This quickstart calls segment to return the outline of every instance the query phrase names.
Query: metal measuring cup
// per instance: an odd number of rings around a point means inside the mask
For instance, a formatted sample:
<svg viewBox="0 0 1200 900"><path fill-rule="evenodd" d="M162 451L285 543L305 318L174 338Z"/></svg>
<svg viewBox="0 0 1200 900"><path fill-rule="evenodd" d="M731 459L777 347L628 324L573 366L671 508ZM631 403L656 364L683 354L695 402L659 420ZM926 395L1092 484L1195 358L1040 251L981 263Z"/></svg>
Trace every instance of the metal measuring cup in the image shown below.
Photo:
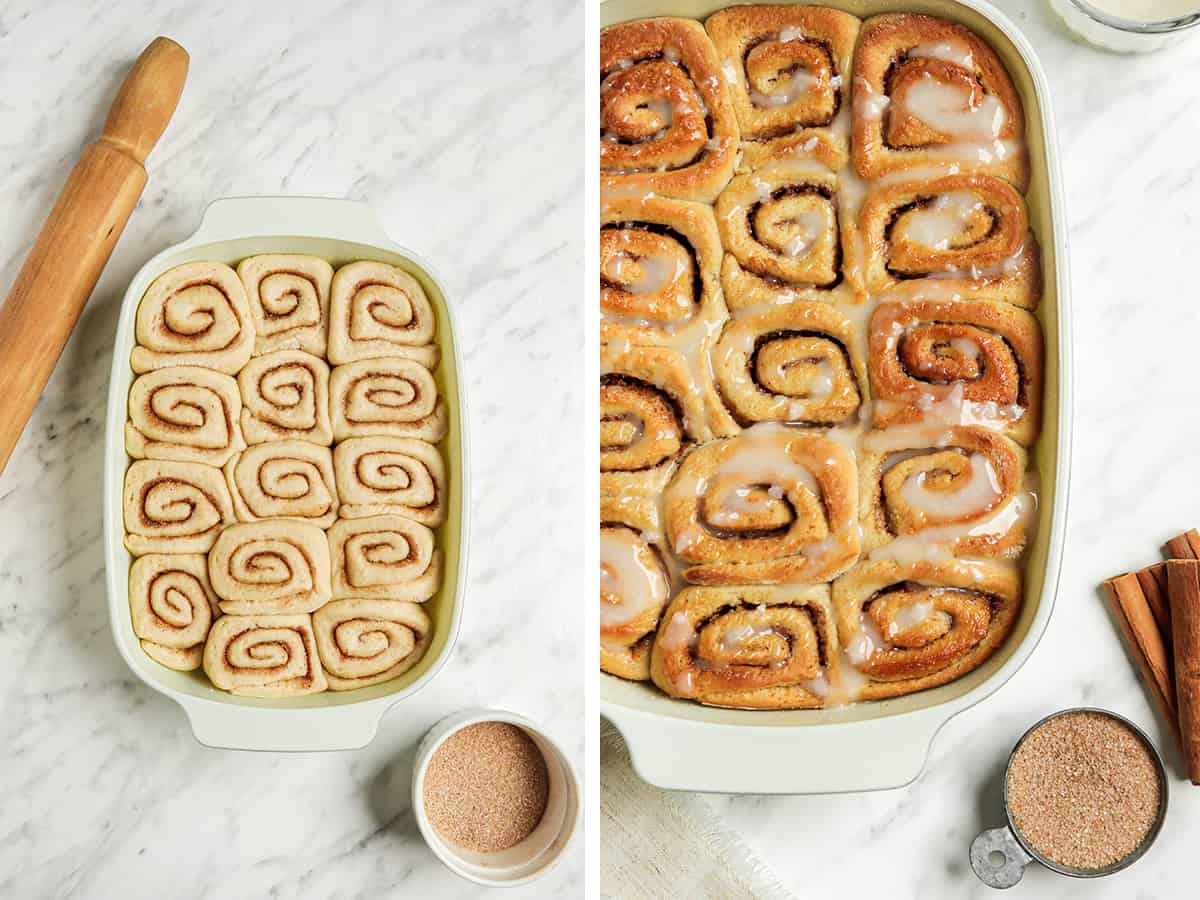
<svg viewBox="0 0 1200 900"><path fill-rule="evenodd" d="M970 863L975 874L988 886L1000 889L1010 888L1019 882L1026 867L1034 861L1060 874L1081 878L1090 878L1108 875L1126 868L1141 858L1157 838L1166 815L1168 800L1168 783L1162 757L1144 732L1128 719L1108 710L1091 707L1077 707L1062 710L1045 717L1026 730L1009 755L1004 774L1003 797L1007 826L982 831L973 841L970 848ZM1125 857L1105 867L1084 869L1064 865L1047 858L1024 840L1013 820L1008 797L1008 775L1017 752L1028 736L1048 721L1061 716L1082 712L1098 714L1112 718L1125 726L1139 738L1148 750L1155 764L1160 788L1160 803L1155 821L1139 845Z"/></svg>

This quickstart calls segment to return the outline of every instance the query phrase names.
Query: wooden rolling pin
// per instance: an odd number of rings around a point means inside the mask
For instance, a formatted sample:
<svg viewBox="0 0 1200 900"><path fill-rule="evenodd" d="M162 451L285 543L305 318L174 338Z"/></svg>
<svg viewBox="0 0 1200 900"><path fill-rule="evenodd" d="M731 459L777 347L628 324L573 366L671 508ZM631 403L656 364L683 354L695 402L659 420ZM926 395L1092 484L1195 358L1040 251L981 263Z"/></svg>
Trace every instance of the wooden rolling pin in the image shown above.
<svg viewBox="0 0 1200 900"><path fill-rule="evenodd" d="M23 265L0 312L0 451L0 471L5 465L148 179L143 163L165 129L180 99L188 68L188 54L178 43L159 36L139 56L117 93L100 138L83 150Z"/></svg>

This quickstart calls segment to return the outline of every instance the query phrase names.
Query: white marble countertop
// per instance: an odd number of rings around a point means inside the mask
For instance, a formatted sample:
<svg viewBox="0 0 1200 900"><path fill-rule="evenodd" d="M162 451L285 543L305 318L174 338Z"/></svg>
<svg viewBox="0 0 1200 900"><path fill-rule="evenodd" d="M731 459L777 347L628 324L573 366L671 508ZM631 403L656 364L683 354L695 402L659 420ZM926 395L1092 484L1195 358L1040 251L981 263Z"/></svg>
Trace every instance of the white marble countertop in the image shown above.
<svg viewBox="0 0 1200 900"><path fill-rule="evenodd" d="M1195 368L1200 319L1194 271L1200 233L1200 100L1194 88L1200 75L1200 32L1177 47L1146 58L1110 55L1073 41L1042 0L994 0L1033 42L1049 75L1059 132L1067 197L1073 294L1075 377L1074 459L1065 560L1056 608L1041 644L1018 674L987 701L951 720L934 741L925 774L910 788L880 793L806 798L710 797L707 801L798 897L981 898L998 896L975 879L966 852L976 832L1003 823L999 787L1004 763L1015 740L1028 725L1058 708L1085 704L1112 708L1145 727L1161 748L1166 740L1097 588L1105 577L1155 561L1164 540L1200 522L1200 497L1195 488L1200 429ZM1033 866L1009 897L1191 897L1200 835L1200 791L1181 777L1178 753L1169 753L1173 775L1168 817L1158 841L1145 858L1121 874L1098 880L1073 880Z"/></svg>
<svg viewBox="0 0 1200 900"><path fill-rule="evenodd" d="M582 11L577 0L226 4L157 0L124 3L12 0L0 7L0 191L6 202L0 237L0 285L8 286L82 144L97 133L120 78L142 47L160 32L179 40L193 56L189 82L175 118L149 162L150 183L0 483L0 781L0 896L108 898L475 896L480 890L447 871L423 845L409 811L410 769L415 741L440 716L469 705L499 706L525 713L563 738L579 763L582 673L577 652L582 613L563 601L582 587L580 429L560 430L582 404L582 326L575 288L580 279ZM110 636L102 575L100 495L104 403L118 303L131 276L151 255L193 231L207 202L222 196L279 193L343 196L372 202L393 237L433 259L457 290L469 388L474 455L473 550L463 633L450 663L427 689L389 712L374 743L357 753L283 755L213 751L196 744L179 707L139 682L120 659ZM578 896L582 875L582 840L557 870L521 896Z"/></svg>

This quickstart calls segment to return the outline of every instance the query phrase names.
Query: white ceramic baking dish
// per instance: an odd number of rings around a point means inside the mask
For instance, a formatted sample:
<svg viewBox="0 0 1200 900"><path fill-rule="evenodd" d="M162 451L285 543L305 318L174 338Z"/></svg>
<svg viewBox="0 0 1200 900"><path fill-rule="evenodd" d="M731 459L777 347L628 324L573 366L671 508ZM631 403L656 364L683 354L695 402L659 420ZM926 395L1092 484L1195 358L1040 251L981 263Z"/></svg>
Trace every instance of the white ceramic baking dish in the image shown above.
<svg viewBox="0 0 1200 900"><path fill-rule="evenodd" d="M825 710L760 712L716 709L670 699L652 687L601 674L601 713L620 730L630 748L634 768L647 782L669 789L739 793L794 794L871 790L904 786L921 774L933 737L951 717L994 693L1029 657L1045 629L1057 590L1067 510L1071 411L1070 319L1066 220L1060 169L1047 78L1029 43L1006 17L983 0L832 0L822 3L865 18L884 12L907 11L941 16L971 28L993 46L1007 66L1024 103L1033 174L1027 198L1033 225L1042 247L1046 291L1038 311L1046 344L1044 423L1033 457L1041 478L1037 536L1025 559L1025 605L1013 633L1005 645L977 670L942 687L890 700ZM730 3L719 0L602 0L601 26L648 16L671 15L702 19Z"/></svg>
<svg viewBox="0 0 1200 900"><path fill-rule="evenodd" d="M141 268L125 292L117 328L107 410L104 485L104 533L111 630L121 655L140 680L182 705L197 739L207 746L238 749L312 751L358 748L372 741L384 711L430 682L449 657L459 629L466 581L468 538L468 443L465 392L453 307L444 283L420 256L392 242L367 204L337 199L297 197L248 197L217 200L208 207L196 232L186 240L159 253ZM435 309L441 360L433 375L449 411L449 435L441 447L448 469L448 518L436 531L438 544L446 554L442 589L425 604L435 623L434 636L424 658L403 676L388 682L348 692L331 692L286 699L240 698L212 687L202 672L181 673L162 667L145 655L132 628L126 590L131 557L123 545L122 484L130 460L123 445L127 398L133 375L128 359L135 342L134 323L137 306L150 283L167 269L192 260L215 260L232 264L253 254L283 252L315 254L337 265L357 259L373 259L401 266L420 282Z"/></svg>

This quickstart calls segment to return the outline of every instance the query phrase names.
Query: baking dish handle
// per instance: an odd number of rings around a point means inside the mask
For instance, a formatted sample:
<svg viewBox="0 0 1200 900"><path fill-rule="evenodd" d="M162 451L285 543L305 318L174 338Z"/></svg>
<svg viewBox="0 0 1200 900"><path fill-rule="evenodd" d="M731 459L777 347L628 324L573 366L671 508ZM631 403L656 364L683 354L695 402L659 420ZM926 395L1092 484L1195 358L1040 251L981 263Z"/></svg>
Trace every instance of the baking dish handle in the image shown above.
<svg viewBox="0 0 1200 900"><path fill-rule="evenodd" d="M390 246L393 242L384 229L374 209L365 202L336 198L293 196L223 197L209 204L196 231L188 240L189 245L254 236L273 235L294 235L328 237L353 242Z"/></svg>
<svg viewBox="0 0 1200 900"><path fill-rule="evenodd" d="M278 709L241 706L225 703L191 701L180 698L194 735L200 743L211 748L270 751L320 751L357 749L372 741L386 707L374 704L353 704L304 709Z"/></svg>
<svg viewBox="0 0 1200 900"><path fill-rule="evenodd" d="M749 737L746 728L644 715L612 707L603 712L626 740L636 773L646 782L664 789L745 794L817 794L886 789L905 786L917 778L924 767L931 741L950 715L946 709L933 708L881 719L804 728L755 728Z"/></svg>

